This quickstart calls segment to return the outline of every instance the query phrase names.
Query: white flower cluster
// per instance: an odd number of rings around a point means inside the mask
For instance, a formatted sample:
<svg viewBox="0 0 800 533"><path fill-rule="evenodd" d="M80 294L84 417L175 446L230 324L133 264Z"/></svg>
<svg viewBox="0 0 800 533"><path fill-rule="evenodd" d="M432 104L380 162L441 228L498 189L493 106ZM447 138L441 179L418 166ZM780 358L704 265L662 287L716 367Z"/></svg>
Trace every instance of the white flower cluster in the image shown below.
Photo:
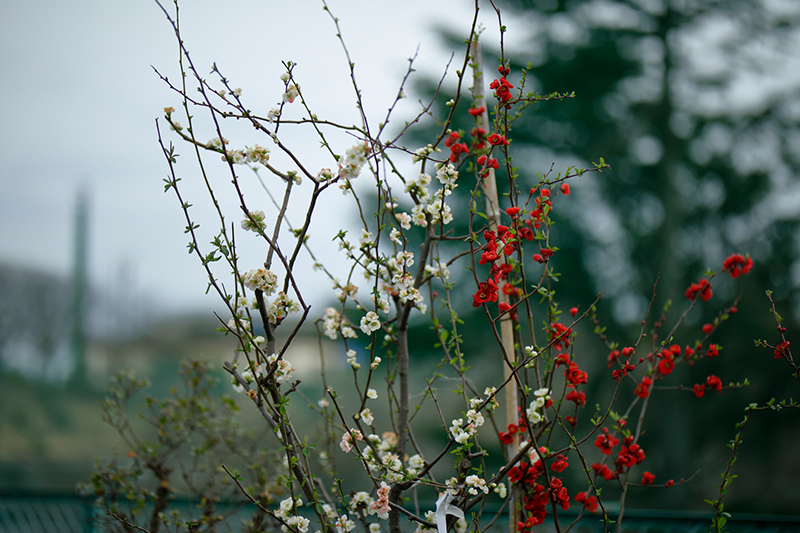
<svg viewBox="0 0 800 533"><path fill-rule="evenodd" d="M395 217L403 229L409 230L411 226L412 218L409 214L405 212L397 213L396 212Z"/></svg>
<svg viewBox="0 0 800 533"><path fill-rule="evenodd" d="M246 370L241 373L241 378L248 384L253 383L257 378L260 379L267 375L266 366L264 363ZM235 392L240 393L244 391L245 387L233 377L232 386Z"/></svg>
<svg viewBox="0 0 800 533"><path fill-rule="evenodd" d="M486 407L487 410L492 411L500 407L499 403L496 397L497 388L492 386L485 389L484 394L489 398L489 402Z"/></svg>
<svg viewBox="0 0 800 533"><path fill-rule="evenodd" d="M276 515L282 519L284 523L281 527L282 532L288 533L290 527L295 529L301 533L307 533L310 520L304 517L291 514L294 508L302 505L302 501L299 497L294 502L291 497L281 501L279 509L276 511Z"/></svg>
<svg viewBox="0 0 800 533"><path fill-rule="evenodd" d="M348 516L343 514L335 523L335 526L337 530L337 533L345 533L353 530L357 526L353 520L350 520Z"/></svg>
<svg viewBox="0 0 800 533"><path fill-rule="evenodd" d="M359 514L363 517L366 517L371 514L369 507L375 500L365 491L359 491L352 495L349 505L350 513Z"/></svg>
<svg viewBox="0 0 800 533"><path fill-rule="evenodd" d="M270 150L257 144L249 147L246 146L244 150L236 149L227 149L221 159L226 162L229 161L235 164L241 165L253 163L259 163L265 166L269 163ZM223 151L223 144L226 146L230 143L226 138L214 137L205 144L207 148L217 151Z"/></svg>
<svg viewBox="0 0 800 533"><path fill-rule="evenodd" d="M374 420L374 416L369 408L365 408L359 413L356 416L362 420L366 425L372 426Z"/></svg>
<svg viewBox="0 0 800 533"><path fill-rule="evenodd" d="M406 212L395 213L395 217L403 229L409 230L412 223L425 228L428 224L428 216L433 223L441 222L446 225L452 222L453 218L450 207L444 202L444 198L450 195L457 186L456 181L459 174L451 162L438 165L437 178L443 187L433 193L432 198L428 190L428 186L431 182L430 176L422 173L418 179L410 180L406 183L405 189L415 197L416 202L412 209L411 216ZM393 209L396 204L392 204Z"/></svg>
<svg viewBox="0 0 800 533"><path fill-rule="evenodd" d="M374 311L370 311L361 319L360 328L365 335L370 335L381 328L381 323L378 315Z"/></svg>
<svg viewBox="0 0 800 533"><path fill-rule="evenodd" d="M446 265L442 263L437 261L435 266L433 265L425 265L425 273L434 277L436 277L444 281L448 280L450 276L450 272Z"/></svg>
<svg viewBox="0 0 800 533"><path fill-rule="evenodd" d="M269 270L264 268L258 268L260 269L250 270L244 275L242 280L246 287L247 287L254 291L261 290L268 296L275 292L278 281L277 276Z"/></svg>
<svg viewBox="0 0 800 533"><path fill-rule="evenodd" d="M390 310L390 303L387 299L383 298L378 298L377 303L379 310L385 314L388 314ZM373 303L376 303L376 298L374 294L370 296Z"/></svg>
<svg viewBox="0 0 800 533"><path fill-rule="evenodd" d="M414 533L434 533L438 530L435 528L430 528L422 524L418 523ZM425 519L429 522L436 523L434 511L426 511L425 515Z"/></svg>
<svg viewBox="0 0 800 533"><path fill-rule="evenodd" d="M258 210L256 211L249 211L249 217L242 220L241 225L242 229L259 233L266 228L264 211Z"/></svg>
<svg viewBox="0 0 800 533"><path fill-rule="evenodd" d="M535 424L541 422L544 418L540 411L549 399L550 401L549 389L545 388L535 390L534 394L535 398L530 404L526 411L527 418L530 422Z"/></svg>
<svg viewBox="0 0 800 533"><path fill-rule="evenodd" d="M449 427L450 432L454 439L458 444L464 444L476 431L475 429L468 426L467 428L462 428L463 423L463 419L459 418L460 419L454 419L450 428Z"/></svg>
<svg viewBox="0 0 800 533"><path fill-rule="evenodd" d="M533 346L526 346L524 347L526 359L530 358L530 361L524 367L529 369L535 367L535 359L540 354L535 350Z"/></svg>
<svg viewBox="0 0 800 533"><path fill-rule="evenodd" d="M319 171L316 177L319 181L324 182L333 180L336 176L331 169L327 168L323 168L323 169Z"/></svg>
<svg viewBox="0 0 800 533"><path fill-rule="evenodd" d="M364 164L366 164L367 159L370 149L368 143L361 142L348 149L343 160L340 160L339 165L338 177L348 180L354 179L358 177Z"/></svg>
<svg viewBox="0 0 800 533"><path fill-rule="evenodd" d="M323 326L324 334L332 340L336 340L338 337L338 332L341 331L343 337L348 338L357 338L357 335L354 329L346 323L344 319L336 309L330 307L325 309L325 316L323 320Z"/></svg>
<svg viewBox="0 0 800 533"><path fill-rule="evenodd" d="M279 291L277 297L271 302L267 304L266 309L271 324L276 324L290 314L299 312L301 308L299 303L287 296L283 291Z"/></svg>
<svg viewBox="0 0 800 533"><path fill-rule="evenodd" d="M465 480L465 484L468 488L468 492L472 495L477 495L479 491L487 495L489 492L489 488L487 485L485 480L475 475L469 475Z"/></svg>
<svg viewBox="0 0 800 533"><path fill-rule="evenodd" d="M440 153L441 149L437 147L434 149L432 145L428 144L427 146L417 149L413 158L411 162L417 162L427 158L430 154L435 152Z"/></svg>
<svg viewBox="0 0 800 533"><path fill-rule="evenodd" d="M291 381L293 373L295 369L291 363L284 358L278 359L278 354L272 354L267 358L267 362L271 364L277 364L277 367L274 373L276 383L281 384Z"/></svg>
<svg viewBox="0 0 800 533"><path fill-rule="evenodd" d="M373 476L380 477L389 482L394 482L406 479L413 479L426 464L420 455L415 455L407 459L407 465L405 465L396 452L397 438L396 434L392 432L384 432L382 437L372 433L366 437L372 446L364 447L362 459L366 462ZM349 434L345 433L339 446L346 452L352 451L351 438ZM379 505L375 508L380 512L387 509L384 505ZM356 440L362 440L359 432L356 436ZM360 416L363 418L363 411Z"/></svg>
<svg viewBox="0 0 800 533"><path fill-rule="evenodd" d="M346 352L347 358L347 362L354 370L358 370L361 366L357 361L357 355L355 350L351 349Z"/></svg>

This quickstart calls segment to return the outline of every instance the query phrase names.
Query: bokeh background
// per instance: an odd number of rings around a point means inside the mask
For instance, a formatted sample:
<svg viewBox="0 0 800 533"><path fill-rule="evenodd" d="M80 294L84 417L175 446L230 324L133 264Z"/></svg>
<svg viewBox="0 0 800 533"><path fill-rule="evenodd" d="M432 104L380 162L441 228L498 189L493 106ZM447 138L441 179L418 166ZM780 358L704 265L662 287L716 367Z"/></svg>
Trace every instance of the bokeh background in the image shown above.
<svg viewBox="0 0 800 533"><path fill-rule="evenodd" d="M678 394L653 414L647 445L665 451L651 465L658 476L690 476L699 464L698 480L679 490L646 494L633 501L644 508L703 510L729 452L725 446L748 403L798 395L786 366L752 340L777 341L764 290L772 289L793 341L800 314L800 7L793 1L591 0L501 0L506 54L514 72L530 62L529 87L538 92L576 91L577 99L540 105L514 130L515 164L532 183L551 166L588 166L602 156L614 169L576 181L554 228L565 283L559 289L563 304L586 307L602 291L599 319L623 346L634 340L658 278L654 310L671 298L680 303L686 287L733 252L751 253L756 266L740 283L715 282L715 298L726 303L740 297L739 312L714 335L725 350L713 371L726 383L750 378L751 386L699 404L692 395ZM1 493L72 492L76 483L88 479L94 459L122 445L101 421L97 404L115 370L133 368L163 394L173 383L180 359L206 356L218 367L231 351L230 340L215 333L220 303L205 294L206 280L197 260L186 253L185 222L175 198L162 192L167 168L156 141L155 118L179 102L153 70L177 80L177 47L171 29L155 2L115 3L85 0L68 3L37 0L0 6L0 69L4 74L0 141L0 347L0 489ZM282 61L294 60L304 93L315 99L317 115L358 123L352 88L331 19L318 2L192 1L180 6L183 35L198 67L209 73L214 62L257 110L267 111L280 100ZM416 69L397 117L409 117L432 92L454 50L459 55L471 15L470 2L329 2L352 56L367 110L378 122L394 99L411 56ZM751 513L797 513L799 418L791 412L760 414L751 424L737 469L742 479L730 488L729 507ZM487 5L481 13L487 64L496 56L497 18ZM597 354L596 371L604 368L606 354L588 326L580 330L580 350ZM701 305L687 319L686 345L717 308ZM334 228L312 235L311 245L321 255L335 257ZM310 302L319 313L336 295L322 279ZM318 147L291 137L298 154L325 167ZM433 126L406 140L411 149L426 144L435 133ZM348 223L340 204L331 200L321 215ZM690 384L708 374L709 369L683 368L679 377ZM433 351L425 331L419 330L417 354ZM468 102L462 102L459 127L469 132ZM185 186L191 195L203 192L186 171ZM209 207L197 204L197 217L208 216ZM443 93L454 88L452 66ZM491 342L476 335L475 346Z"/></svg>

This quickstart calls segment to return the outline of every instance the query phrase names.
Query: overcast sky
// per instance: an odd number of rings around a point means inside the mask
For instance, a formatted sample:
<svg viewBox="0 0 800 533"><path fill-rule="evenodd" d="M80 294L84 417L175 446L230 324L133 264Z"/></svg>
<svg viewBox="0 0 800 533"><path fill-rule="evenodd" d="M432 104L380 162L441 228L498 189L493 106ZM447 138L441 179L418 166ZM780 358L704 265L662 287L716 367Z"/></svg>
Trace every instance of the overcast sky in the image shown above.
<svg viewBox="0 0 800 533"><path fill-rule="evenodd" d="M3 74L0 139L0 229L0 261L67 275L71 270L74 208L77 191L84 186L90 198L90 273L94 283L107 289L121 283L173 310L206 305L204 275L198 261L186 253L185 223L174 196L162 193L167 168L157 144L154 122L167 104L179 108L179 99L158 79L150 65L172 77L177 75L177 45L171 29L154 0L111 2L107 0L28 0L24 2L4 2L0 8L0 70ZM346 64L331 21L319 0L279 2L272 0L187 0L180 6L183 36L200 70L206 74L214 61L263 113L280 101L282 60L300 63L296 73L305 93L316 99L319 116L335 115L353 124L356 120L353 93L346 76ZM452 26L468 31L470 1L431 2L418 0L361 2L329 0L330 9L341 19L342 32L355 62L367 107L377 122L393 99L410 58L419 46L419 69L428 72L441 72L450 54L435 33L436 26ZM185 180L192 177L187 166ZM497 25L491 17L486 25Z"/></svg>

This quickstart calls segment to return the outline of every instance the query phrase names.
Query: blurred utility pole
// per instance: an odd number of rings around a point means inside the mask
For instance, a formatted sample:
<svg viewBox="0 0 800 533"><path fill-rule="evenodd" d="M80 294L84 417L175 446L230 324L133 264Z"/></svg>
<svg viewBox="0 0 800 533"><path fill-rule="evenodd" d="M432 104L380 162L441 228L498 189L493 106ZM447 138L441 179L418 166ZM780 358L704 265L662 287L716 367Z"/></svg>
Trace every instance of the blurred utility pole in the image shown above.
<svg viewBox="0 0 800 533"><path fill-rule="evenodd" d="M87 280L88 234L88 206L86 190L82 188L78 192L76 201L74 231L73 266L70 297L69 338L70 353L74 363L73 372L69 382L73 385L84 385L88 382L86 374L86 360L85 308Z"/></svg>

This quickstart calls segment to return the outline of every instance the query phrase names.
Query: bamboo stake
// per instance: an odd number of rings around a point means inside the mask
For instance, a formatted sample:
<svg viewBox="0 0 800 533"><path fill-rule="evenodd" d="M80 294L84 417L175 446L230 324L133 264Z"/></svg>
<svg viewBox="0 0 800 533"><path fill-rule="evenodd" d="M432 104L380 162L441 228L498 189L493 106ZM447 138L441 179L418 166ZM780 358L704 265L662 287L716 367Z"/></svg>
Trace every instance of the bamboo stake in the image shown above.
<svg viewBox="0 0 800 533"><path fill-rule="evenodd" d="M475 36L470 43L473 69L473 89L474 105L479 108L484 107L487 111L478 116L479 124L487 133L491 133L484 89L482 54L480 45ZM491 231L497 232L501 217L495 173L493 168L489 167L487 176L483 180L483 185L487 206L487 215ZM503 363L504 376L507 380L511 374L511 366L516 365L516 354L514 346L514 334L511 313L507 313L500 321L502 343L509 364ZM516 381L512 380L505 389L506 424L516 424L518 417L518 399ZM509 533L516 533L519 516L519 510L517 504L519 497L518 492L509 487ZM515 456L519 449L519 432L513 434L513 440L508 449L509 456ZM509 303L509 296L498 290L498 303ZM498 261L502 264L506 262L505 255L502 253Z"/></svg>

